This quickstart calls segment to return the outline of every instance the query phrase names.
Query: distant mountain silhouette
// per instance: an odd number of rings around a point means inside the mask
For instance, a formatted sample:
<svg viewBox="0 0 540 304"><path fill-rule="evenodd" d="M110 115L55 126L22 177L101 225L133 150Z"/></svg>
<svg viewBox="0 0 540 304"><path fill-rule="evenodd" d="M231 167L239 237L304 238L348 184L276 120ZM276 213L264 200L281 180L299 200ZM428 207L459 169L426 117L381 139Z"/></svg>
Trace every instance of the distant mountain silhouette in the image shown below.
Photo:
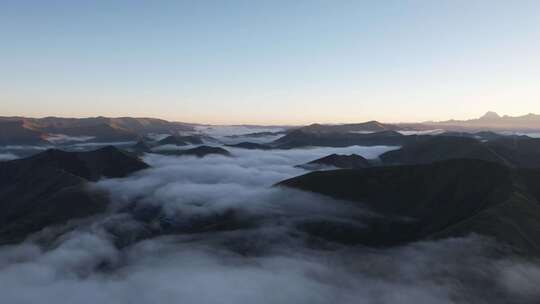
<svg viewBox="0 0 540 304"><path fill-rule="evenodd" d="M325 157L315 160L309 162L305 164L300 165L296 166L307 170L318 170L328 168L355 169L364 168L371 166L369 161L363 157L355 154L345 155L332 154Z"/></svg>
<svg viewBox="0 0 540 304"><path fill-rule="evenodd" d="M512 136L519 136L517 135L505 135L491 131L483 131L471 133L467 132L449 131L447 131L437 135L441 136L445 136L464 137L472 138L485 141L495 140L496 139ZM528 139L527 135L522 137L527 137Z"/></svg>
<svg viewBox="0 0 540 304"><path fill-rule="evenodd" d="M3 211L0 215L0 244L16 242L24 238L28 235L50 225L62 224L69 220L89 216L104 211L108 203L107 196L87 186L87 181L94 181L102 177L122 177L148 167L145 163L113 147L107 147L91 152L67 152L56 150L49 150L29 158L4 162L0 162L0 207Z"/></svg>
<svg viewBox="0 0 540 304"><path fill-rule="evenodd" d="M540 170L516 170L491 162L458 159L425 165L381 167L353 170L318 171L281 182L280 186L292 187L358 203L358 207L366 206L381 215L362 222L361 226L344 223L340 224L308 220L301 226L307 233L330 240L352 244L362 244L370 246L392 246L414 241L467 235L471 233L476 233L489 236L511 246L518 252L536 255L540 254L540 183Z"/></svg>
<svg viewBox="0 0 540 304"><path fill-rule="evenodd" d="M47 141L44 140L45 134L44 133L33 129L20 120L13 120L9 121L5 120L0 120L0 145L40 145L47 144Z"/></svg>
<svg viewBox="0 0 540 304"><path fill-rule="evenodd" d="M377 121L370 121L361 123L341 124L330 125L320 124L313 124L297 129L304 132L319 133L339 133L362 132L372 132L393 131L402 130L399 126L388 124L381 123Z"/></svg>
<svg viewBox="0 0 540 304"><path fill-rule="evenodd" d="M505 115L501 117L499 114L489 111L480 118L467 120L452 120L437 122L425 122L424 125L429 125L437 127L441 127L450 130L491 130L514 131L523 131L540 130L540 115L533 114L531 113L526 115L514 117Z"/></svg>
<svg viewBox="0 0 540 304"><path fill-rule="evenodd" d="M479 120L490 121L497 120L501 119L501 117L498 113L491 111L487 111L483 116L479 118Z"/></svg>
<svg viewBox="0 0 540 304"><path fill-rule="evenodd" d="M235 135L229 135L225 137L232 138L243 138L247 137L256 138L272 136L285 134L287 132L285 131L278 131L272 132L266 131L268 132L259 132L243 134Z"/></svg>
<svg viewBox="0 0 540 304"><path fill-rule="evenodd" d="M173 134L182 131L193 131L192 126L181 123L169 122L164 120L149 118L133 118L129 117L111 118L104 117L86 118L62 118L56 117L36 118L14 117L0 117L0 144L43 144L48 137L54 134L60 134L70 136L89 136L94 137L93 141L107 142L136 140L138 137L153 133Z"/></svg>

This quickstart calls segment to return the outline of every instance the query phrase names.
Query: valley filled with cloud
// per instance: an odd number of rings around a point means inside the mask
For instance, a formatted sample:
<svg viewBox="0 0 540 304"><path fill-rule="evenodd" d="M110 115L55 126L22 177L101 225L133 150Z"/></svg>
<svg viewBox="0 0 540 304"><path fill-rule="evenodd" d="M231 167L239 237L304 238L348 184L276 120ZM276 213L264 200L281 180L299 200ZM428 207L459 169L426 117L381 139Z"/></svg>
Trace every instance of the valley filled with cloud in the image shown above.
<svg viewBox="0 0 540 304"><path fill-rule="evenodd" d="M112 203L105 213L42 230L21 244L0 247L0 303L34 303L46 298L50 303L171 303L330 303L533 303L540 294L532 282L540 280L540 267L523 260L500 255L500 247L491 239L477 235L433 241L424 241L391 248L374 248L346 245L312 237L300 228L310 221L349 224L361 230L363 219L384 216L356 203L338 200L316 194L275 186L279 182L306 172L294 166L332 153L345 154L355 153L375 162L382 153L400 148L387 146L353 146L344 148L312 148L264 151L229 148L232 156L182 157L147 154L142 158L151 167L124 178L105 178L88 186L108 195Z"/></svg>

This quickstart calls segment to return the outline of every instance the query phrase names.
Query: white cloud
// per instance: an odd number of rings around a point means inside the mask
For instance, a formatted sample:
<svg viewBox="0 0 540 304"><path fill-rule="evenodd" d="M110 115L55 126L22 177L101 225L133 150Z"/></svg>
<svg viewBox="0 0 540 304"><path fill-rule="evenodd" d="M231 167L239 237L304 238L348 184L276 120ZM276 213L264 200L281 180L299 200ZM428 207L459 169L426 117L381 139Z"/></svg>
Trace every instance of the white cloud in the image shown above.
<svg viewBox="0 0 540 304"><path fill-rule="evenodd" d="M18 156L12 153L0 153L0 161L6 161L13 160L18 158Z"/></svg>
<svg viewBox="0 0 540 304"><path fill-rule="evenodd" d="M444 130L442 129L435 129L431 130L415 131L397 131L403 135L439 135L447 131Z"/></svg>
<svg viewBox="0 0 540 304"><path fill-rule="evenodd" d="M242 126L200 126L195 128L197 131L208 135L219 140L220 142L228 144L233 144L246 141L248 142L261 143L268 143L277 139L283 136L283 134L261 136L259 135L252 135L256 133L267 132L275 133L276 132L281 132L285 130L284 128L276 127L264 127Z"/></svg>
<svg viewBox="0 0 540 304"><path fill-rule="evenodd" d="M72 142L86 142L91 140L95 138L94 136L70 136L62 134L52 134L48 136L47 136L46 140L54 144L60 144Z"/></svg>
<svg viewBox="0 0 540 304"><path fill-rule="evenodd" d="M508 303L509 299L521 303L534 303L536 286L540 277L535 264L525 264L519 261L492 258L493 242L476 236L460 239L417 243L385 250L314 242L294 225L305 220L351 221L359 224L372 214L356 205L308 193L270 186L283 180L306 172L293 166L334 153L345 154L356 153L371 159L395 147L355 147L344 148L320 148L262 151L230 149L234 157L211 156L203 158L166 156L147 154L143 159L153 167L126 178L102 180L94 185L109 192L117 209L135 201L142 205L163 207L166 215L179 221L236 210L255 221L255 225L243 229L163 236L149 239L121 248L114 245L119 237L116 231L132 237L145 226L128 215L112 213L73 225L74 229L43 247L29 241L20 245L0 247L0 303L67 303L74 304L101 303L128 304L165 303L333 303L424 303L435 304L458 303ZM47 231L49 237L55 231Z"/></svg>

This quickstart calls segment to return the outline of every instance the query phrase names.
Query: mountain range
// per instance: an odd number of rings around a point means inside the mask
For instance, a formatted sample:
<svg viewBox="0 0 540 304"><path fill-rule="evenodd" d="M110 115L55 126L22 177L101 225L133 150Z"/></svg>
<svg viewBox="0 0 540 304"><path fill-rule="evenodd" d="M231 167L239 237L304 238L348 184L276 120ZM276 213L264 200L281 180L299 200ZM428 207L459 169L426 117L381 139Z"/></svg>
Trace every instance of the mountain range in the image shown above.
<svg viewBox="0 0 540 304"><path fill-rule="evenodd" d="M19 144L30 145L50 143L48 140L59 134L64 136L73 137L90 137L93 141L102 142L131 141L151 133L156 133L173 134L178 132L193 131L193 126L188 124L176 122L169 122L164 120L151 118L133 118L129 117L111 118L104 117L86 118L64 118L54 117L36 118L14 117L0 117L0 145L15 145Z"/></svg>
<svg viewBox="0 0 540 304"><path fill-rule="evenodd" d="M331 220L307 217L295 223L296 227L311 238L346 244L380 247L395 246L411 242L466 235L476 233L494 238L521 254L540 256L540 140L524 136L506 136L488 132L472 134L454 133L439 135L403 135L392 130L372 133L330 133L306 130L292 130L278 143L313 144L305 141L291 142L298 136L324 144L355 144L351 140L358 140L365 144L402 143L401 147L381 155L378 161L369 161L357 154L346 155L332 154L301 166L311 170L332 167L345 169L313 172L280 182L279 186L307 191L351 202L359 209L366 208L378 215L357 220ZM4 211L0 217L0 244L15 243L44 228L98 215L106 211L110 205L110 197L90 185L99 179L124 177L150 167L135 155L110 146L98 150L85 152L69 152L52 149L22 159L0 162L0 206ZM176 220L163 216L163 211L157 207L139 205L136 198L119 211L145 223L140 235L126 235L118 232L118 245L154 235L199 232L210 230L234 230L252 226L258 220L233 208L217 213ZM149 150L153 147L140 140L131 150L175 156L193 155L201 157L211 154L231 155L228 151L220 147L200 146L184 150ZM172 137L167 142L184 145L186 140L197 140L192 138ZM273 153L260 150L249 153Z"/></svg>
<svg viewBox="0 0 540 304"><path fill-rule="evenodd" d="M343 133L366 132L396 131L410 128L404 128L397 125L381 123L382 122L374 121L375 120L361 123L337 124L313 124L306 126L298 128L297 130L308 133Z"/></svg>
<svg viewBox="0 0 540 304"><path fill-rule="evenodd" d="M451 120L436 122L430 121L422 123L425 126L443 128L447 130L489 130L512 131L536 131L540 130L540 115L530 113L522 116L510 116L506 115L502 116L495 112L489 111L479 118L467 120Z"/></svg>
<svg viewBox="0 0 540 304"><path fill-rule="evenodd" d="M487 131L528 132L540 131L540 115L530 114L516 117L506 116L501 116L494 112L488 112L483 116L477 119L465 120L452 120L437 122L430 121L421 123L402 123L392 124L370 121L358 123L338 124L315 124L299 127L287 127L285 131L252 133L253 137L259 137L277 135L285 135L274 143L273 147L286 148L303 146L307 143L326 146L341 146L351 144L367 144L371 145L384 144L389 140L382 139L382 135L387 136L396 136L399 131L403 134L418 134L435 129L444 131L469 132ZM195 125L181 122L170 122L163 119L122 117L116 118L101 117L85 118L69 118L53 117L37 118L15 117L0 117L0 145L39 145L54 144L58 139L66 141L81 141L90 140L94 142L111 142L134 141L150 134L167 134L177 136L181 133L193 133ZM370 133L379 133L376 140L372 139ZM169 138L174 145L175 138ZM239 135L227 136L234 138ZM311 137L306 139L301 137Z"/></svg>

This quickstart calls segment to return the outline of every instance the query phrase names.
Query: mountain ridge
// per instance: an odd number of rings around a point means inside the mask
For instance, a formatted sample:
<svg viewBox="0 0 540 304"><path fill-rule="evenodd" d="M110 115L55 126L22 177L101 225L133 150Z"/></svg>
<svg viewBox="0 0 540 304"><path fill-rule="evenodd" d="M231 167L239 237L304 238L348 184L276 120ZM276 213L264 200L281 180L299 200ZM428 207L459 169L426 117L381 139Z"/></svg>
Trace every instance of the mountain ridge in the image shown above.
<svg viewBox="0 0 540 304"><path fill-rule="evenodd" d="M455 130L463 129L476 130L498 130L505 131L520 130L525 131L536 130L540 130L540 115L531 113L519 116L499 115L498 113L491 111L485 112L485 114L478 118L463 120L454 120L454 119L443 121L428 121L421 123L427 126L433 126L449 128Z"/></svg>
<svg viewBox="0 0 540 304"><path fill-rule="evenodd" d="M336 235L337 228L326 227L323 223L313 223L305 227L309 232L324 238L335 239L348 243L375 246L393 246L421 240L461 236L476 233L492 237L503 243L514 247L516 251L534 255L540 255L540 197L537 189L540 185L537 178L540 174L540 170L522 170L512 169L495 163L477 160L456 159L429 164L351 169L313 172L277 183L277 185L313 192L356 203L360 209L366 206L381 215L365 222L366 228L347 234L346 229Z"/></svg>
<svg viewBox="0 0 540 304"><path fill-rule="evenodd" d="M70 136L90 136L95 137L94 141L122 141L135 140L150 133L172 133L194 131L192 125L176 122L170 122L165 120L153 118L143 118L121 117L112 118L108 117L70 118L55 117L51 116L42 118L12 117L0 117L0 144L41 144L46 143L49 136L60 134Z"/></svg>

